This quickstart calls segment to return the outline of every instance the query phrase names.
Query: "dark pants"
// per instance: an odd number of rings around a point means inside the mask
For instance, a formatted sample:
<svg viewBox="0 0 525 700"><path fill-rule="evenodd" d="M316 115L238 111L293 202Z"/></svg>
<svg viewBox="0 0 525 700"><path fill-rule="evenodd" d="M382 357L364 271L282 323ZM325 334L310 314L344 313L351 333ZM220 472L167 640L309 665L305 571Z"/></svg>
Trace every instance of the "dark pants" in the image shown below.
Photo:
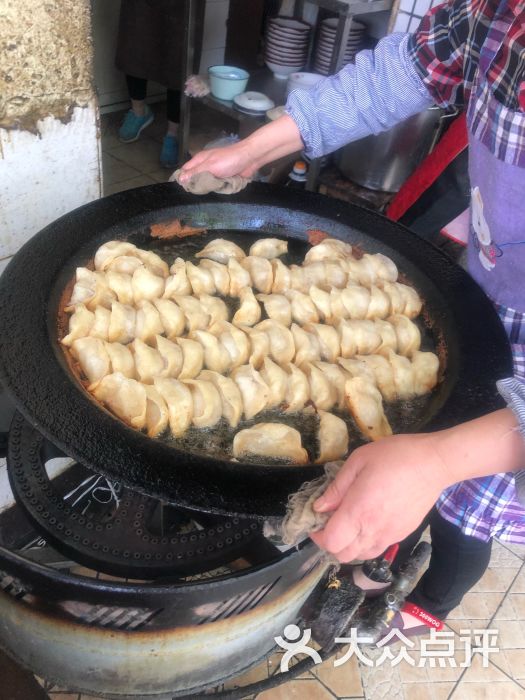
<svg viewBox="0 0 525 700"><path fill-rule="evenodd" d="M146 98L147 90L147 80L126 74L126 79L130 98L134 100L143 100ZM167 120L174 122L179 122L180 110L180 92L177 90L167 89Z"/></svg>
<svg viewBox="0 0 525 700"><path fill-rule="evenodd" d="M461 601L463 597L483 575L487 568L490 560L492 541L485 542L477 538L465 535L460 529L446 520L433 508L418 529L402 542L393 567L394 571L400 566L417 543L426 527L430 525L432 550L429 567L407 599L443 620Z"/></svg>

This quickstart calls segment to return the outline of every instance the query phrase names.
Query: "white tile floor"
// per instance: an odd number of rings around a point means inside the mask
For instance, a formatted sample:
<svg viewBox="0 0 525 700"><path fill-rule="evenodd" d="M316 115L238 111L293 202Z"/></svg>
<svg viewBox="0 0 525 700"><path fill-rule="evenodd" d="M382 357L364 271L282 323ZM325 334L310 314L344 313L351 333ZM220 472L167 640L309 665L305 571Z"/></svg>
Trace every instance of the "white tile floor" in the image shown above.
<svg viewBox="0 0 525 700"><path fill-rule="evenodd" d="M380 650L366 651L365 656L375 660L375 665L370 667L354 658L336 669L331 659L300 680L292 681L277 689L257 695L257 700L278 700L296 697L311 700L319 698L361 698L367 700L476 700L483 698L494 700L517 700L525 697L525 547L510 548L495 542L490 566L485 575L447 620L447 629L455 654L454 659L446 659L446 667L432 666L429 658L425 666L421 666L421 641L417 640L413 649L407 649L409 658L414 660L414 666L408 661L379 663ZM499 651L489 653L487 667L483 666L481 656L474 654L472 662L465 668L465 641L475 629L497 630ZM395 659L403 645L399 642L390 648ZM260 677L261 668L250 673L250 678Z"/></svg>
<svg viewBox="0 0 525 700"><path fill-rule="evenodd" d="M105 195L157 182L166 182L172 171L161 168L159 161L161 145L166 128L164 105L160 103L153 106L155 121L143 131L139 140L125 145L118 138L118 130L123 116L122 112L102 116L101 131L103 157L103 182ZM197 104L192 107L192 128L190 142L190 152L195 153L212 140L236 131L236 123L217 112L208 110Z"/></svg>

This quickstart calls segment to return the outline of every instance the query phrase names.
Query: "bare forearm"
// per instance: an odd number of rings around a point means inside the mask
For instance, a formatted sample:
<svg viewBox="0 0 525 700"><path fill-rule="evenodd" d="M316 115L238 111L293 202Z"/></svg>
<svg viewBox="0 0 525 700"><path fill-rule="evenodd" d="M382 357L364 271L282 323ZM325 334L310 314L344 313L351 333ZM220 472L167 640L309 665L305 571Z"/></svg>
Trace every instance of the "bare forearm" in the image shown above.
<svg viewBox="0 0 525 700"><path fill-rule="evenodd" d="M328 489L314 504L316 511L332 513L323 531L309 535L319 546L337 556L340 561L374 558L391 543L401 541L418 526L445 488L461 481L501 472L517 471L525 466L525 443L517 427L516 418L510 409L504 409L450 429L431 433L408 435L399 434L365 445L354 450Z"/></svg>
<svg viewBox="0 0 525 700"><path fill-rule="evenodd" d="M262 127L253 133L242 142L244 147L249 154L251 160L257 168L261 167L280 158L302 149L303 145L299 130L293 119L287 115L283 115L276 120Z"/></svg>
<svg viewBox="0 0 525 700"><path fill-rule="evenodd" d="M525 442L519 430L516 418L511 410L506 408L433 435L436 452L443 463L449 485L465 480L501 472L515 472L525 467Z"/></svg>
<svg viewBox="0 0 525 700"><path fill-rule="evenodd" d="M189 180L192 176L202 172L209 172L220 178L240 175L250 178L262 166L277 159L300 150L303 146L299 130L292 118L286 114L273 122L262 127L246 138L230 146L202 151L183 166L179 178L181 184Z"/></svg>

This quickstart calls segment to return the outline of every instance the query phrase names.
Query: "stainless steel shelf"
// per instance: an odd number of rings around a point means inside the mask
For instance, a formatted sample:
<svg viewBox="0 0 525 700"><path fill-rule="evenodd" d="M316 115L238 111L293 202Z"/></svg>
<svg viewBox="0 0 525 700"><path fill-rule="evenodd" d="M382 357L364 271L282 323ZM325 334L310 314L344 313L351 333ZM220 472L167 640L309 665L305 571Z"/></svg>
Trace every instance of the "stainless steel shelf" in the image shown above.
<svg viewBox="0 0 525 700"><path fill-rule="evenodd" d="M283 105L286 99L286 91L287 81L274 78L270 70L266 68L262 68L257 71L252 72L248 81L247 90L260 92L263 93L273 100L276 106ZM260 116L249 115L239 111L234 105L233 101L226 101L216 98L210 93L204 97L198 98L200 102L216 110L241 122L254 123L262 123L266 120L264 115Z"/></svg>
<svg viewBox="0 0 525 700"><path fill-rule="evenodd" d="M343 66L345 49L354 16L363 15L392 9L393 0L308 0L318 6L338 14L339 18L334 45L336 49L332 57L330 73L335 73ZM179 138L179 162L183 163L188 151L191 110L191 99L197 99L204 104L237 120L244 129L254 129L264 123L265 117L244 114L235 109L233 102L220 100L210 95L200 98L190 98L182 93ZM251 74L247 89L262 92L270 97L277 106L285 103L286 93L286 80L276 80L266 68ZM186 0L185 71L185 75L190 75L194 52L194 39L196 28L196 0ZM320 162L318 158L310 163L306 188L310 190L316 189L320 166ZM294 15L302 18L305 0L296 0L294 7Z"/></svg>

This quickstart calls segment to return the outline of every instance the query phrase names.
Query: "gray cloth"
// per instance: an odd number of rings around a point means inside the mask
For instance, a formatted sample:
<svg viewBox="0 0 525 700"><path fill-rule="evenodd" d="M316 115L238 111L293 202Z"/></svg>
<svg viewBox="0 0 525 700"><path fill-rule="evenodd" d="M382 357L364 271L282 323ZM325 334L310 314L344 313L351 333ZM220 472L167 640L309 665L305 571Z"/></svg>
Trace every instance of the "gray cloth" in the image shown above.
<svg viewBox="0 0 525 700"><path fill-rule="evenodd" d="M204 172L192 175L188 181L184 183L180 183L179 178L181 170L176 170L169 179L171 182L175 181L180 185L188 192L198 195L206 194L213 192L220 194L229 195L234 194L245 188L250 181L250 179L239 175L226 178L219 178L208 172Z"/></svg>
<svg viewBox="0 0 525 700"><path fill-rule="evenodd" d="M497 382L497 387L499 392L515 415L518 421L520 433L525 437L525 383L516 378L512 377ZM514 474L517 499L520 504L525 506L525 468Z"/></svg>
<svg viewBox="0 0 525 700"><path fill-rule="evenodd" d="M335 478L339 470L344 463L343 461L327 462L324 467L325 475L309 482L304 483L298 491L290 496L287 506L287 511L280 528L281 539L285 544L296 545L311 533L320 530L324 527L331 513L319 513L313 510L313 503L325 491Z"/></svg>

